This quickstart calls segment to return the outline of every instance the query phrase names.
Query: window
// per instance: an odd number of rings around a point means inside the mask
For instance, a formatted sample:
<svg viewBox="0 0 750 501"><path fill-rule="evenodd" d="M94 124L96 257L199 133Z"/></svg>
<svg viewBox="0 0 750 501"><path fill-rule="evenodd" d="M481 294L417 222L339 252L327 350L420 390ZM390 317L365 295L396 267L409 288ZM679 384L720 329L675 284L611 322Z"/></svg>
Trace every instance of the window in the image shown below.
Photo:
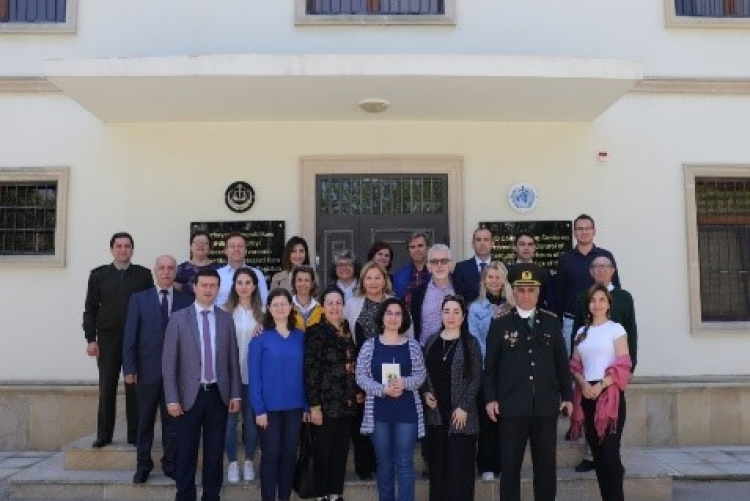
<svg viewBox="0 0 750 501"><path fill-rule="evenodd" d="M688 221L690 286L692 323L694 331L730 330L741 329L747 332L747 324L750 320L750 166L685 166L685 173Z"/></svg>
<svg viewBox="0 0 750 501"><path fill-rule="evenodd" d="M454 7L454 0L295 0L295 12L296 24L437 24L455 24Z"/></svg>
<svg viewBox="0 0 750 501"><path fill-rule="evenodd" d="M712 27L739 28L750 27L750 0L665 0L666 18L666 26L677 27Z"/></svg>
<svg viewBox="0 0 750 501"><path fill-rule="evenodd" d="M67 33L76 31L77 6L78 0L0 0L0 32L33 33Z"/></svg>
<svg viewBox="0 0 750 501"><path fill-rule="evenodd" d="M65 266L65 236L68 172L68 168L24 168L14 169L2 168L0 172L0 266L15 265Z"/></svg>

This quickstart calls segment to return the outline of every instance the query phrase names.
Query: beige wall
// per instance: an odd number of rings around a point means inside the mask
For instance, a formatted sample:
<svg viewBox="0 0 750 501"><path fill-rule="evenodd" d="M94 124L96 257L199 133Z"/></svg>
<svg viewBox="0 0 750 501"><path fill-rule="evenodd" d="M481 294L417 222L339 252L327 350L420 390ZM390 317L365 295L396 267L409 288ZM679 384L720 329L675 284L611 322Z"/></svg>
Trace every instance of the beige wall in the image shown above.
<svg viewBox="0 0 750 501"><path fill-rule="evenodd" d="M472 229L480 220L571 219L582 211L595 215L599 229L596 241L615 252L626 288L635 296L641 334L640 375L683 376L749 374L745 355L750 349L750 338L743 336L692 337L689 327L682 164L688 162L750 163L750 144L746 139L750 102L747 97L635 95L624 98L593 123L398 123L394 122L104 125L63 96L0 94L0 121L3 125L1 167L70 166L67 267L54 269L0 268L3 349L0 353L0 380L95 380L95 362L85 356L80 324L88 270L109 260L107 240L114 231L130 230L136 238L135 261L150 266L157 254L168 252L183 260L187 257L188 223L199 220L285 219L289 236L300 230L299 158L311 155L451 155L463 157L463 192L450 194L463 208L465 229ZM222 195L229 182L242 179L253 184L258 204L246 215L235 215L225 208ZM506 191L518 180L535 184L540 197L538 208L529 215L517 215L507 206ZM603 165L595 159L600 148L608 151L610 160ZM468 242L451 242L460 254L469 252Z"/></svg>
<svg viewBox="0 0 750 501"><path fill-rule="evenodd" d="M41 74L42 60L48 58L265 53L274 54L318 53L403 53L425 54L436 53L611 57L642 60L646 65L646 74L652 76L747 77L750 72L750 58L746 58L750 32L742 29L720 30L665 28L664 3L660 0L641 0L626 2L603 2L599 0L578 0L573 7L565 2L462 0L457 2L456 26L294 26L293 0L260 3L243 0L224 0L206 10L204 0L130 0L126 2L108 2L80 0L78 33L70 35L3 35L0 74L32 76Z"/></svg>
<svg viewBox="0 0 750 501"><path fill-rule="evenodd" d="M680 378L668 380L655 380L647 378L633 382L627 389L627 419L622 441L629 446L649 446L750 444L750 382L748 378L729 379L723 378ZM48 383L43 385L0 385L0 450L56 450L82 437L93 436L96 426L97 389L95 385ZM119 416L124 421L124 397L121 393L118 406Z"/></svg>

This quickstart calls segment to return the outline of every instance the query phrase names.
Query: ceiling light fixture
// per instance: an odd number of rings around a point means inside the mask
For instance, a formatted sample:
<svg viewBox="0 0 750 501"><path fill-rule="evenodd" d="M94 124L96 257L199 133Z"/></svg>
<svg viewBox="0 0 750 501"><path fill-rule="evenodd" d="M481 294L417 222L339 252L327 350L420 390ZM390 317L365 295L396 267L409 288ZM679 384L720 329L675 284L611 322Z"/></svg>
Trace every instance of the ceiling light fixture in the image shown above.
<svg viewBox="0 0 750 501"><path fill-rule="evenodd" d="M387 100L379 98L367 98L360 101L359 104L360 109L366 112L371 113L380 113L384 111L388 108L390 104Z"/></svg>

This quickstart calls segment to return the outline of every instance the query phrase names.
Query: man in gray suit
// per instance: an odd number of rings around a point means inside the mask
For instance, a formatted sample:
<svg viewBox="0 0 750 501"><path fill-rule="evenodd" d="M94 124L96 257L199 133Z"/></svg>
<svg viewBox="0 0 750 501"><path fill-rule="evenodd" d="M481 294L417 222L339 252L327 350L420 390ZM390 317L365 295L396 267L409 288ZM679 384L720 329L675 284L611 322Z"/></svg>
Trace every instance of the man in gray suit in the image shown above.
<svg viewBox="0 0 750 501"><path fill-rule="evenodd" d="M241 381L238 349L233 318L230 314L214 306L220 283L219 275L214 269L202 269L195 277L195 304L171 315L165 335L162 364L165 398L169 414L176 418L177 451L175 461L176 501L196 501L195 477L201 430L203 434L203 471L202 475L203 501L218 501L223 479L223 456L227 416L227 412L238 413L241 405Z"/></svg>

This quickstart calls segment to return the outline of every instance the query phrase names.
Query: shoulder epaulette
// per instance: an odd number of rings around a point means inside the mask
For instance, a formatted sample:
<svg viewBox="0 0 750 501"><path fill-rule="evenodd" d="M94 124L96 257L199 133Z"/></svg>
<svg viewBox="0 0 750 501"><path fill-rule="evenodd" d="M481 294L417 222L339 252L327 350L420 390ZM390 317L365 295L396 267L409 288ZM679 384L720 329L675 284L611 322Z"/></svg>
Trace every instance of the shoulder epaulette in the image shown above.
<svg viewBox="0 0 750 501"><path fill-rule="evenodd" d="M544 309L539 308L541 309L538 310L549 315L553 316L554 318L558 318L558 315L555 313L551 311Z"/></svg>
<svg viewBox="0 0 750 501"><path fill-rule="evenodd" d="M510 314L513 310L514 309L508 309L503 311L493 318L501 318L506 316Z"/></svg>

